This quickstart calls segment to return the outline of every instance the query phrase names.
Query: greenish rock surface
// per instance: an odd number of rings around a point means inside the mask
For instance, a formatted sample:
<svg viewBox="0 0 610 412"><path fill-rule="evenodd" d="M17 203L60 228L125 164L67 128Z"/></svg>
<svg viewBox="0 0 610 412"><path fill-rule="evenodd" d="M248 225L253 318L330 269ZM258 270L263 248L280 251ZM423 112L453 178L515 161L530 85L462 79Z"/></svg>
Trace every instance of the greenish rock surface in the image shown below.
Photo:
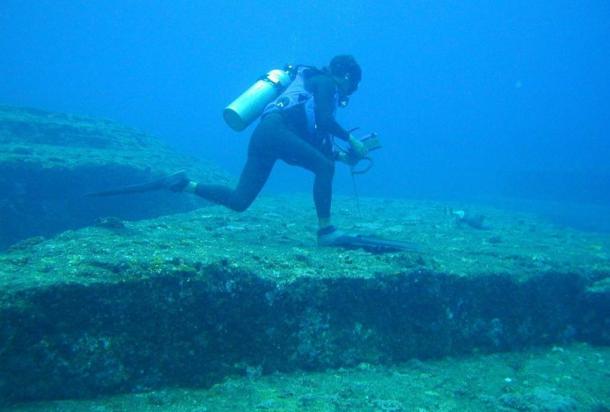
<svg viewBox="0 0 610 412"><path fill-rule="evenodd" d="M299 372L262 375L256 367L244 366L241 373L227 378L208 389L174 388L86 400L76 400L20 404L4 410L14 412L47 412L122 411L145 412L157 411L220 412L244 411L325 412L347 411L354 412L424 412L445 411L452 412L579 411L602 412L610 409L610 376L607 367L610 362L610 348L577 344L539 349L532 349L516 353L505 353L433 360L414 360L391 366L362 363L353 368L342 368L316 372Z"/></svg>
<svg viewBox="0 0 610 412"><path fill-rule="evenodd" d="M91 224L98 218L106 216L118 216L131 219L147 218L201 207L204 203L193 198L170 198L166 194L152 193L139 195L136 201L125 207L125 199L84 198L85 193L130 184L141 183L178 170L187 170L195 179L226 182L228 177L215 167L196 159L178 154L153 137L137 130L109 121L31 109L0 106L0 250L27 237L39 235L48 236L70 228L76 228Z"/></svg>
<svg viewBox="0 0 610 412"><path fill-rule="evenodd" d="M346 229L414 243L417 250L383 254L315 247L315 213L309 196L261 198L248 211L240 215L215 206L138 222L111 219L96 226L67 231L51 239L32 238L13 246L0 256L0 396L7 402L41 399L83 398L104 394L150 390L170 386L209 387L237 374L262 375L356 367L363 364L392 366L413 359L429 359L481 353L512 352L579 341L599 345L610 345L610 292L607 287L610 274L610 238L559 227L532 216L479 206L362 198L360 219L351 200L338 198L334 204L336 225ZM553 390L543 388L516 398L491 399L499 405L534 403L542 398L561 402ZM485 229L479 230L459 223L451 211L461 208L485 215ZM378 410L395 407L392 398L381 397Z"/></svg>

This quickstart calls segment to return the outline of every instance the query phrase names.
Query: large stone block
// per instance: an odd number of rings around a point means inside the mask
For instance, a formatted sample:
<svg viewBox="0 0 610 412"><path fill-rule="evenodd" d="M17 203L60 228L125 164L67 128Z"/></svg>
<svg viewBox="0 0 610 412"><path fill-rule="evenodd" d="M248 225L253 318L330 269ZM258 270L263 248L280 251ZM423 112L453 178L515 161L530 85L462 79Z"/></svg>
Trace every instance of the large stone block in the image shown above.
<svg viewBox="0 0 610 412"><path fill-rule="evenodd" d="M142 219L201 207L205 203L191 196L170 196L166 193L148 193L126 198L97 198L83 197L88 192L147 181L178 170L187 170L193 178L208 181L227 182L227 176L215 167L202 161L176 153L155 138L137 130L109 121L29 109L0 106L0 250L30 236L48 236L64 230L92 224L98 217L113 216L126 219Z"/></svg>

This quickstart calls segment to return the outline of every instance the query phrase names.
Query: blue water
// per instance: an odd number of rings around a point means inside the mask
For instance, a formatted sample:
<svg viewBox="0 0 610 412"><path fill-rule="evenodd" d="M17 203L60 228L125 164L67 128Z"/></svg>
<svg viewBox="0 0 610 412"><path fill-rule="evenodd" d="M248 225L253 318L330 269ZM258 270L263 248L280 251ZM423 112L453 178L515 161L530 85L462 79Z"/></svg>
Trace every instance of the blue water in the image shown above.
<svg viewBox="0 0 610 412"><path fill-rule="evenodd" d="M334 54L353 53L363 66L363 80L349 107L337 116L346 127L360 126L363 132L378 131L385 149L375 153L376 167L357 182L360 195L393 197L499 199L511 198L513 203L560 215L558 219L592 229L609 229L610 201L610 75L610 3L603 1L408 2L393 0L373 2L363 0L284 2L269 1L135 2L93 0L88 2L2 0L0 8L0 104L30 107L102 117L133 125L161 138L176 149L212 160L236 176L245 158L249 132L234 133L222 122L221 109L267 70L291 62L324 66ZM304 171L278 165L266 189L266 193L289 190L310 191L311 177ZM348 171L339 169L335 186L337 193L352 193Z"/></svg>

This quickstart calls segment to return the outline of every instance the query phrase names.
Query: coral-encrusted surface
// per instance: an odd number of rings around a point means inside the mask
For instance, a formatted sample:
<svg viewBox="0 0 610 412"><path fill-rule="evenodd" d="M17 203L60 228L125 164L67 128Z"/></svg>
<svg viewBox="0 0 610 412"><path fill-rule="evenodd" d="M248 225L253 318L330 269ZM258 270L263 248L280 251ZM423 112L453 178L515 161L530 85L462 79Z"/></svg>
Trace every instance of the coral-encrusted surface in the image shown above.
<svg viewBox="0 0 610 412"><path fill-rule="evenodd" d="M0 365L0 396L12 400L79 397L156 388L168 385L209 386L249 366L265 374L276 371L319 370L362 364L391 364L415 358L430 358L478 352L515 351L538 345L562 344L573 340L610 345L609 236L583 233L550 224L533 216L477 206L394 200L362 199L362 218L358 218L352 200L338 198L334 206L337 225L345 229L414 243L413 251L375 255L361 250L350 251L315 247L315 216L309 196L260 198L250 210L240 215L215 207L138 222L125 222L109 218L95 226L63 233L52 239L30 238L0 255ZM455 210L484 215L484 229L476 229L457 220Z"/></svg>
<svg viewBox="0 0 610 412"><path fill-rule="evenodd" d="M453 411L487 412L542 411L607 411L610 407L610 375L606 368L610 361L610 348L578 344L518 352L437 360L414 360L398 365L375 365L363 363L353 368L344 368L318 372L297 372L286 374L261 375L261 370L253 365L244 365L240 375L229 377L208 389L176 388L101 398L92 400L43 402L17 405L7 410L14 412L53 412L122 411L145 412L162 410L200 412L273 411L333 412L338 411L362 412Z"/></svg>
<svg viewBox="0 0 610 412"><path fill-rule="evenodd" d="M38 235L49 235L57 232L90 224L98 217L112 215L133 219L148 218L172 212L191 210L204 204L193 199L185 198L169 200L167 196L156 193L143 195L130 207L125 207L125 202L114 199L84 198L85 193L149 180L161 175L185 169L196 179L224 182L228 180L224 174L210 164L175 153L157 139L137 130L109 121L31 109L0 106L0 249L27 237Z"/></svg>
<svg viewBox="0 0 610 412"><path fill-rule="evenodd" d="M216 206L144 221L111 223L65 232L48 241L41 238L33 238L15 246L1 256L6 288L24 288L73 282L80 284L127 281L176 272L195 272L197 267L219 263L233 269L251 272L264 279L283 284L302 277L325 278L368 278L380 274L388 275L414 271L430 271L463 277L501 275L513 280L525 280L548 273L577 273L589 284L600 281L610 274L610 236L581 232L549 223L534 216L475 206L475 210L485 215L488 228L481 230L458 224L448 211L458 206L440 203L376 199L363 199L361 207L362 218L358 217L352 201L340 198L335 201L335 223L342 229L412 243L415 251L377 255L360 250L349 251L315 247L315 215L308 195L261 198L246 213L238 214ZM166 193L171 198L191 196Z"/></svg>

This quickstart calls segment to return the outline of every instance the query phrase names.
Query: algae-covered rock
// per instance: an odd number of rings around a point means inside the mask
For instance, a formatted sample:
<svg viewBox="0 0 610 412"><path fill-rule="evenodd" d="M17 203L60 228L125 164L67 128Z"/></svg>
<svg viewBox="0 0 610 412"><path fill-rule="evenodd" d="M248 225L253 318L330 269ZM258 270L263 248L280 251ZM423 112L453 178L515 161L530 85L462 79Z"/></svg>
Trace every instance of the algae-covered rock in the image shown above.
<svg viewBox="0 0 610 412"><path fill-rule="evenodd" d="M226 175L210 164L174 152L155 138L140 131L109 121L31 109L0 106L0 249L27 237L41 235L47 236L60 231L90 224L100 217L110 216L132 219L141 219L173 212L190 210L203 204L194 197L169 195L165 193L146 193L127 198L89 198L82 196L88 192L147 181L165 174L184 169L193 177L202 180L227 181Z"/></svg>
<svg viewBox="0 0 610 412"><path fill-rule="evenodd" d="M0 254L0 396L12 400L83 397L172 386L206 387L236 373L255 377L278 371L320 370L343 367L367 369L376 365L478 353L517 351L542 345L561 345L575 341L609 345L610 303L607 293L590 290L590 286L610 273L607 236L584 233L556 227L536 218L486 208L490 228L484 231L458 226L442 212L444 204L363 198L360 209L371 220L359 219L351 201L336 197L336 223L347 230L373 231L384 238L414 242L418 249L380 255L354 250L316 247L315 213L309 195L259 199L246 213L238 214L216 206L132 223L105 219L90 227L67 231L51 239L31 238ZM535 398L492 398L500 406L539 399L571 403L538 391ZM380 395L366 403L370 408L401 408L393 397ZM506 241L490 245L488 237L501 234ZM404 219L405 211L417 215L418 219ZM534 235L528 229L533 223L538 227ZM339 403L350 411L351 402ZM311 402L303 393L303 404Z"/></svg>
<svg viewBox="0 0 610 412"><path fill-rule="evenodd" d="M362 364L356 367L303 372L259 374L260 367L245 365L241 373L226 378L209 388L183 387L166 387L151 391L110 396L100 396L90 399L39 402L10 405L10 412L87 411L115 411L148 412L157 410L202 412L223 411L300 411L304 412L337 411L361 412L424 411L514 412L518 411L555 412L574 411L607 412L610 398L606 366L610 361L610 348L579 344L563 347L532 349L517 353L504 353L411 362L395 365L378 365ZM517 359L521 366L517 370L514 364Z"/></svg>
<svg viewBox="0 0 610 412"><path fill-rule="evenodd" d="M498 409L507 411L518 410L541 412L567 412L581 410L577 402L570 397L559 394L552 388L543 387L533 388L531 392L524 395L510 393L504 394L499 397L500 404Z"/></svg>

